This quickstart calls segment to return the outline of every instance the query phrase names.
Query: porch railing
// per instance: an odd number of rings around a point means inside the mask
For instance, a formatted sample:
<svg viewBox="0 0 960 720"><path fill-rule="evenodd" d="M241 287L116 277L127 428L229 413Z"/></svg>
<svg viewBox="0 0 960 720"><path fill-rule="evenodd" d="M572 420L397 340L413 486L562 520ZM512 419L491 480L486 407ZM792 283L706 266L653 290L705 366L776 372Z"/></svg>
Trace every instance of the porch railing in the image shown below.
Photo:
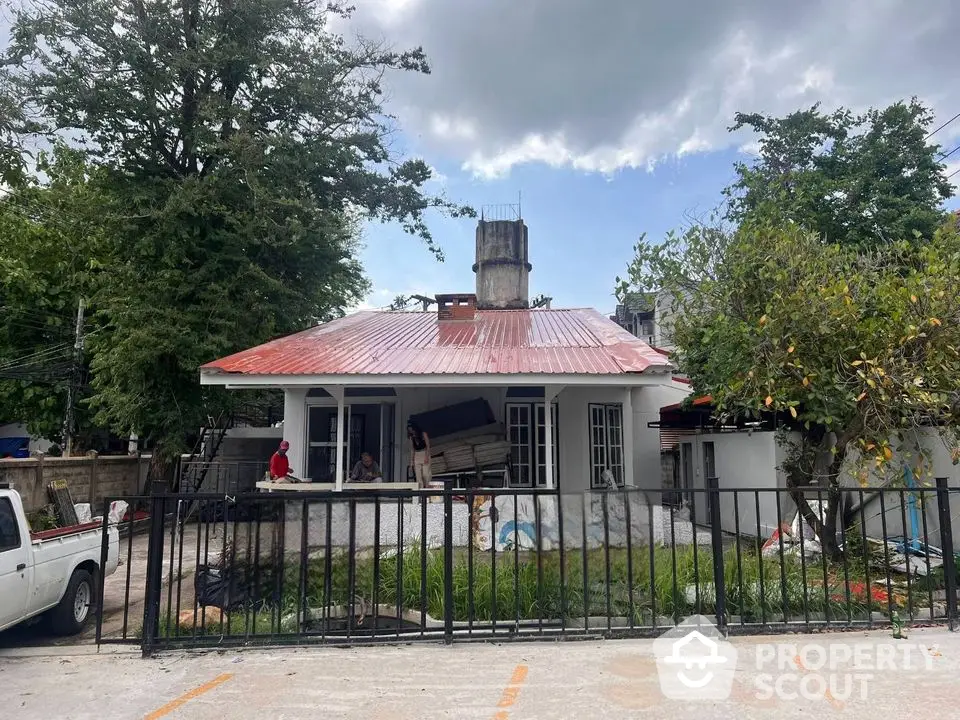
<svg viewBox="0 0 960 720"><path fill-rule="evenodd" d="M154 495L151 499L151 521L145 562L128 539L124 566L110 582L124 583L123 621L100 614L97 641L139 643L146 654L156 649L251 644L406 642L410 641L658 635L691 615L707 615L725 632L760 632L882 626L903 623L954 623L957 617L951 502L958 503L943 479L933 488L846 489L845 520L838 523L833 549L797 516L791 493L782 489L725 489L713 478L707 488L686 491L682 510L661 506L661 489L623 489L572 494L533 490L363 491L250 494ZM803 491L810 514L827 501L825 489ZM185 520L184 506L197 501L203 511Z"/></svg>

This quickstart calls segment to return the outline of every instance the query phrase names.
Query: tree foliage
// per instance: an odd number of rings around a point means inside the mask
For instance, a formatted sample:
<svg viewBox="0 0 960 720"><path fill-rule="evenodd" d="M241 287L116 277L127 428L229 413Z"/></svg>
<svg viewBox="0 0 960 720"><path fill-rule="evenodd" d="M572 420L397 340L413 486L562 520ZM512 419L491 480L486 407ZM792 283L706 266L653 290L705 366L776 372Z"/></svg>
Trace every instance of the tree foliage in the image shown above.
<svg viewBox="0 0 960 720"><path fill-rule="evenodd" d="M945 178L938 145L928 143L933 114L917 100L910 100L857 115L845 109L823 114L818 105L777 119L757 113L737 113L731 131L749 128L759 134L759 157L753 164L736 164L737 181L726 191L730 201L730 220L742 222L760 208L775 209L782 220L795 222L832 242L868 247L916 237L930 238L943 220L942 202L951 196L953 190Z"/></svg>
<svg viewBox="0 0 960 720"><path fill-rule="evenodd" d="M731 131L749 127L760 134L760 153L756 163L736 165L737 181L725 191L728 201L722 221L694 222L684 233L670 233L661 245L640 240L626 280L617 279L620 296L631 290L656 290L671 304L671 332L680 369L689 375L696 395L710 395L721 417L776 417L793 434L785 467L797 506L823 538L827 551L836 551L834 540L844 462L855 458L856 477L865 484L870 472L888 473L896 463L910 462L908 454L895 452L894 444L921 428L938 427L957 458L956 424L960 419L960 280L960 242L956 218L947 219L940 203L951 194L937 146L928 144L932 114L915 100L858 115L842 109L823 115L818 106L780 118L738 113ZM811 485L826 486L828 505L824 519L814 513L798 488Z"/></svg>
<svg viewBox="0 0 960 720"><path fill-rule="evenodd" d="M84 380L82 370L74 377L75 316L80 298L89 297L96 284L101 241L95 210L98 203L87 177L87 167L81 154L58 145L51 153L39 153L36 168L48 178L43 185L23 177L0 202L0 420L25 420L30 433L58 441L63 427L67 385Z"/></svg>
<svg viewBox="0 0 960 720"><path fill-rule="evenodd" d="M158 442L158 454L169 458L183 449L183 440L223 398L201 395L197 372L203 362L340 314L364 295L368 286L356 257L359 223L366 218L399 222L442 258L425 222L429 210L466 215L473 211L422 191L431 173L424 161L399 159L389 145L392 121L383 110L385 74L396 71L429 72L421 49L400 52L361 40L351 44L331 28L331 19L350 15L342 4L305 0L81 0L39 0L17 15L9 58L25 107L44 120L46 133L79 143L94 168L105 266L91 297L103 331L91 340L92 402L99 423Z"/></svg>
<svg viewBox="0 0 960 720"><path fill-rule="evenodd" d="M775 413L800 439L786 468L792 487L822 484L833 489L828 526L836 515L843 465L852 451L859 481L866 483L870 469L883 474L908 458L895 452L897 438L908 442L920 428L939 428L957 458L958 444L954 428L960 421L960 295L960 237L955 220L943 226L925 243L900 242L869 250L823 242L816 233L756 217L732 231L714 225L694 226L682 235L671 234L661 246L641 245L629 272L635 284L659 288L671 298L675 312L672 329L677 361L698 394L710 394L720 417L753 417Z"/></svg>

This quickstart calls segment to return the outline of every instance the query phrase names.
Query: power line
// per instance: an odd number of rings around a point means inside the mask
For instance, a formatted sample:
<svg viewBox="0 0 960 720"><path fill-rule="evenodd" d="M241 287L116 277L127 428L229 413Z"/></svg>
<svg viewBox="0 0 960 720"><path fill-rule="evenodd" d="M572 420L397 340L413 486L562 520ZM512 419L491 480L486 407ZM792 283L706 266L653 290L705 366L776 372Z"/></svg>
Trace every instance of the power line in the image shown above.
<svg viewBox="0 0 960 720"><path fill-rule="evenodd" d="M925 136L924 140L928 139L955 121L960 117L960 113L957 114L947 121Z"/></svg>
<svg viewBox="0 0 960 720"><path fill-rule="evenodd" d="M54 359L58 355L63 355L68 351L70 347L69 343L62 343L57 345L2 362L0 362L0 370L11 370L28 367L37 363Z"/></svg>
<svg viewBox="0 0 960 720"><path fill-rule="evenodd" d="M945 178L948 180L953 177L959 173L960 173L960 167Z"/></svg>
<svg viewBox="0 0 960 720"><path fill-rule="evenodd" d="M949 157L960 150L960 145L959 145L949 152L941 153L938 157L939 161L945 159Z"/></svg>

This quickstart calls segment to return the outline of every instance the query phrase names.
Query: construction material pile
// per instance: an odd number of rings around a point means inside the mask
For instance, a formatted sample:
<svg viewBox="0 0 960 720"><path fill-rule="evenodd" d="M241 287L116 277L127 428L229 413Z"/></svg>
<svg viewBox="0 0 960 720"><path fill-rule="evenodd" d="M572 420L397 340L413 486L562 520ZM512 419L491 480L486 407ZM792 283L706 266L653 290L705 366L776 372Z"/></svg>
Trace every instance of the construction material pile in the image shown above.
<svg viewBox="0 0 960 720"><path fill-rule="evenodd" d="M502 425L492 424L466 430L443 438L431 443L431 463L433 475L438 475L506 465L510 451L510 443L505 438Z"/></svg>

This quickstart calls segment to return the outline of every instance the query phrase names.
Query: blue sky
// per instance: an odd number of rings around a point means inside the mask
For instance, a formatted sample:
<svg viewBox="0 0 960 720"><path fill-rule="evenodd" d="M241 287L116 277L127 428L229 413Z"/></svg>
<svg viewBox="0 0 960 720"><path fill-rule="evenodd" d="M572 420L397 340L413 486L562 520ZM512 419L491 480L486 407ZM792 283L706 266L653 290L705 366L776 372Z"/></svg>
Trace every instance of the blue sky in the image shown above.
<svg viewBox="0 0 960 720"><path fill-rule="evenodd" d="M523 215L529 229L529 249L532 268L530 296L542 293L553 297L556 307L593 307L605 313L614 309L613 289L616 276L623 275L633 247L642 231L654 240L682 222L685 211L709 211L721 200L720 190L732 180L737 151L730 150L667 160L650 171L643 169L624 169L611 177L534 163L515 168L508 178L493 180L474 178L453 164L433 166L445 176L446 194L479 208L484 205L514 203L521 192ZM376 307L388 304L398 294L415 292L431 295L440 292L472 291L474 284L473 263L476 220L433 217L429 226L445 252L446 262L437 263L423 245L394 226L371 223L365 234L364 266L375 285L366 305Z"/></svg>
<svg viewBox="0 0 960 720"><path fill-rule="evenodd" d="M917 96L943 121L960 112L960 84L956 79L956 28L960 23L960 4L953 0L804 0L671 0L602 0L362 0L354 16L336 29L399 49L422 46L431 65L431 75L397 74L387 77L388 111L398 118L397 148L424 159L441 174L431 188L472 206L513 203L520 192L530 240L531 295L550 294L558 306L589 306L605 312L614 309L614 277L623 273L641 232L654 239L683 224L686 212L701 213L717 207L738 158L745 160L756 137L727 131L737 111L782 115L818 102L827 110L841 106L860 111ZM374 288L363 307L384 307L398 294L452 292L472 290L475 221L432 218L430 226L448 259L439 265L421 244L395 227L371 224L366 230L363 261ZM959 120L935 137L948 150L960 144ZM949 159L948 172L960 169L960 152Z"/></svg>

